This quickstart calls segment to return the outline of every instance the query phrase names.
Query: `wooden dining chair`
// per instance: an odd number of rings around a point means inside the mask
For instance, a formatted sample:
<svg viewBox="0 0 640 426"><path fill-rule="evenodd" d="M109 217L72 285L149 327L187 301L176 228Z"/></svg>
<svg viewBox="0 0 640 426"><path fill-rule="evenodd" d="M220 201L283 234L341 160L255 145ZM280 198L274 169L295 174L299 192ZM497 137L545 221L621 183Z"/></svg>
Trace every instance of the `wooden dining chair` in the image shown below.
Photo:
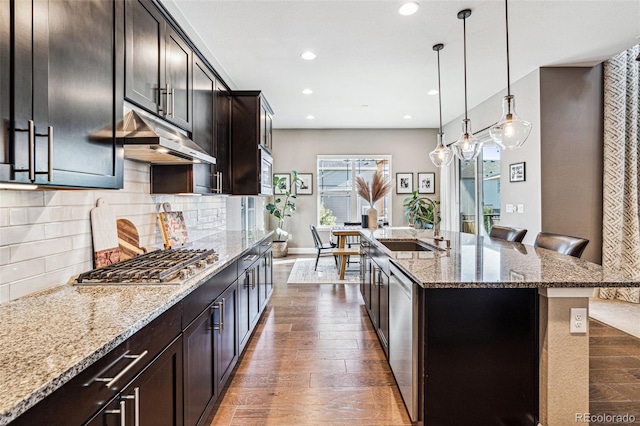
<svg viewBox="0 0 640 426"><path fill-rule="evenodd" d="M498 225L493 225L489 234L490 238L502 240L510 242L516 242L521 243L527 232L527 229L516 228Z"/></svg>
<svg viewBox="0 0 640 426"><path fill-rule="evenodd" d="M586 239L559 234L544 232L540 232L537 236L533 247L539 247L555 251L559 253L580 258L589 241L590 240Z"/></svg>
<svg viewBox="0 0 640 426"><path fill-rule="evenodd" d="M320 256L324 249L330 252L328 253L333 253L333 249L337 247L337 244L333 242L323 243L321 239L315 226L314 225L310 225L312 235L317 253L315 265L314 270L317 270L317 267ZM337 260L334 256L335 261L337 267Z"/></svg>

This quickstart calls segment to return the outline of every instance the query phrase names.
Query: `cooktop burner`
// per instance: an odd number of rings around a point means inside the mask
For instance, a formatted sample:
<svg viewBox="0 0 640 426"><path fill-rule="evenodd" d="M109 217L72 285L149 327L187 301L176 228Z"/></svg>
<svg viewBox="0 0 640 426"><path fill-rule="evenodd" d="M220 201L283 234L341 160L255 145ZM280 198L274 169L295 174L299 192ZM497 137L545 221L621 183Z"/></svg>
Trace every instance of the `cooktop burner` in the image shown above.
<svg viewBox="0 0 640 426"><path fill-rule="evenodd" d="M154 251L120 262L86 272L78 276L75 283L80 285L103 284L179 284L204 269L218 260L218 254L212 249L173 249Z"/></svg>

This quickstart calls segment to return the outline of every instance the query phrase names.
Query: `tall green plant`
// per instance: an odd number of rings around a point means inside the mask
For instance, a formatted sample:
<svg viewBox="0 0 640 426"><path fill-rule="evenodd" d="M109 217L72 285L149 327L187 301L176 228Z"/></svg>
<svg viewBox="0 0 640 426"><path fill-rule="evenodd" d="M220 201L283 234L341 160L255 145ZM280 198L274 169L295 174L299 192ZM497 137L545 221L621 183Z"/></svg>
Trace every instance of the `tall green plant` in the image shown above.
<svg viewBox="0 0 640 426"><path fill-rule="evenodd" d="M276 236L275 241L282 242L287 240L288 233L284 229L284 225L286 217L291 217L292 213L296 211L296 205L294 201L298 196L291 192L291 187L299 187L302 181L298 176L297 172L295 170L291 172L291 182L290 187L287 187L285 177L278 177L274 176L273 183L273 187L278 189L283 194L279 195L276 195L273 203L266 204L266 210L278 220L278 225L276 231Z"/></svg>

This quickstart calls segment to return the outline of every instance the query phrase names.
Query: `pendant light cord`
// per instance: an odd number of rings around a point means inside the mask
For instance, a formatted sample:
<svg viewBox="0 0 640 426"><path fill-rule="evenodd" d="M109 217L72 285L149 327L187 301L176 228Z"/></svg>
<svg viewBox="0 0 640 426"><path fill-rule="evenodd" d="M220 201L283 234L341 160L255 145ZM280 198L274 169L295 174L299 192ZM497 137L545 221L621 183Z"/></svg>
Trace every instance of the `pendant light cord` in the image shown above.
<svg viewBox="0 0 640 426"><path fill-rule="evenodd" d="M508 18L508 0L505 0L505 11L506 33L506 42L507 64L507 84L508 96L511 96L510 89L510 72L509 49L509 41Z"/></svg>
<svg viewBox="0 0 640 426"><path fill-rule="evenodd" d="M468 116L467 97L467 65L466 60L467 56L466 49L466 15L463 19L463 29L464 63L464 81L465 103L465 120L468 120Z"/></svg>
<svg viewBox="0 0 640 426"><path fill-rule="evenodd" d="M439 123L440 125L439 130L442 135L442 118L441 97L441 87L440 66L440 58L439 54L440 50L437 50L437 54L438 76L438 88L439 110Z"/></svg>

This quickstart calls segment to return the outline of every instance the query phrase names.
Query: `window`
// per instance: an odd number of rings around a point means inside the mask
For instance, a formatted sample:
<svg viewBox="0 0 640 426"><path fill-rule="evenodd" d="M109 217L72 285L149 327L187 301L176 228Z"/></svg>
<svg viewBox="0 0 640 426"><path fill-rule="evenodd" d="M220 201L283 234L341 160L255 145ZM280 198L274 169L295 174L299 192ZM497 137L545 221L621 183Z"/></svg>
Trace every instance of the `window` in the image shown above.
<svg viewBox="0 0 640 426"><path fill-rule="evenodd" d="M381 170L388 178L391 174L390 169L391 156L370 156L318 156L317 184L318 188L318 226L327 226L340 225L346 222L361 222L361 215L365 214L370 205L358 195L355 188L355 177L361 176L369 182L376 171ZM383 220L390 221L390 193L376 204L379 216Z"/></svg>
<svg viewBox="0 0 640 426"><path fill-rule="evenodd" d="M462 232L483 235L488 235L493 224L499 223L500 217L500 150L495 144L486 141L480 155L476 161L460 161L460 180L459 184L460 208L460 228Z"/></svg>

